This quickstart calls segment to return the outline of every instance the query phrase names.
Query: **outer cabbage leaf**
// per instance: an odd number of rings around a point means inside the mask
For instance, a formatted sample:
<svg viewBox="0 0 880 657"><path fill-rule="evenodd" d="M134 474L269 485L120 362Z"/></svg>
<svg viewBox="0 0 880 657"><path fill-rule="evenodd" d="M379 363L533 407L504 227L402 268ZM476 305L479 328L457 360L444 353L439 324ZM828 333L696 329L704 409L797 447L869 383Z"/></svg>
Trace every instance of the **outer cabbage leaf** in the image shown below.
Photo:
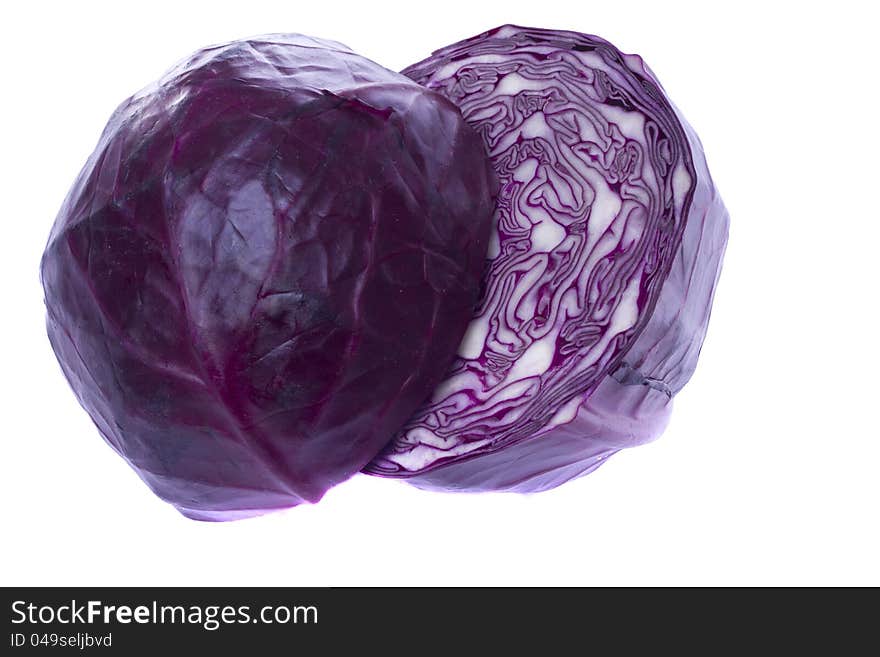
<svg viewBox="0 0 880 657"><path fill-rule="evenodd" d="M326 490L359 471L381 449L443 377L472 314L485 258L495 186L480 140L448 100L334 43L296 35L273 35L202 49L118 107L59 212L42 261L49 338L68 381L106 440L157 494L194 519L225 520L319 500Z"/></svg>
<svg viewBox="0 0 880 657"><path fill-rule="evenodd" d="M727 237L728 216L709 175L699 141L640 57L624 54L601 38L577 33L525 28L507 25L450 46L402 72L416 81L449 97L482 137L501 185L489 255L489 267L479 307L445 381L366 471L380 476L402 477L419 487L448 490L533 492L547 489L592 471L616 451L652 440L665 429L674 396L692 375L705 332Z"/></svg>

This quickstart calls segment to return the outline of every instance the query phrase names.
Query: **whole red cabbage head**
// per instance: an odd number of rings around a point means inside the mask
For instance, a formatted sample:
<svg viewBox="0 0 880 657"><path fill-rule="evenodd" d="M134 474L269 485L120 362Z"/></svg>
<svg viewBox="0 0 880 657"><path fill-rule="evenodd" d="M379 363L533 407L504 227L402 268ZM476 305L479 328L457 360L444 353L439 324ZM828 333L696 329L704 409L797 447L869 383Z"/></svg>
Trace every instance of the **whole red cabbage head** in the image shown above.
<svg viewBox="0 0 880 657"><path fill-rule="evenodd" d="M68 381L103 436L155 493L192 518L216 520L238 518L320 499L329 488L361 470L441 381L472 315L487 248L495 182L479 138L447 99L334 43L296 35L271 35L202 49L117 108L59 212L41 263L49 338Z"/></svg>

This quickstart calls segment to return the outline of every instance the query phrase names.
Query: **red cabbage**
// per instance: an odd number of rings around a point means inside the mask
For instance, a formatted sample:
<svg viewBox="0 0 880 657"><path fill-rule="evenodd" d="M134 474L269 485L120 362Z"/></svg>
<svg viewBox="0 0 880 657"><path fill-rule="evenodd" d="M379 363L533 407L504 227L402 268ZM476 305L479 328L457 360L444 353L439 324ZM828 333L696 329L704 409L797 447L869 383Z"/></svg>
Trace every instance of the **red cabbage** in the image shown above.
<svg viewBox="0 0 880 657"><path fill-rule="evenodd" d="M290 35L274 35L202 49L118 107L59 212L41 264L50 340L68 380L105 439L158 495L194 519L230 519L318 500L327 489L359 471L395 433L443 377L473 312L486 253L495 185L479 139L448 100L334 43Z"/></svg>
<svg viewBox="0 0 880 657"><path fill-rule="evenodd" d="M639 56L623 54L608 42L591 35L506 26L444 48L404 71L405 75L452 100L483 139L501 187L489 253L489 267L478 309L444 382L365 472L407 479L419 487L452 490L541 491L592 471L616 451L653 439L665 428L673 397L692 375L705 333L728 230L728 216L709 175L699 141Z"/></svg>

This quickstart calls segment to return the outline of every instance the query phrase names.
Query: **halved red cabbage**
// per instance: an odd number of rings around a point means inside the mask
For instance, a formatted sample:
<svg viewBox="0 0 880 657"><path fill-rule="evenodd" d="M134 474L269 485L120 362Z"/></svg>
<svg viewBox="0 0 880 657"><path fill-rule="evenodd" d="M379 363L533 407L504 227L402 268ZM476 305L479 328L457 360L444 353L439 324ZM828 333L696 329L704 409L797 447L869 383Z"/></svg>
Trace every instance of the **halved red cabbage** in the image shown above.
<svg viewBox="0 0 880 657"><path fill-rule="evenodd" d="M158 495L192 518L220 521L318 500L327 489L361 470L441 381L473 312L485 259L495 184L480 141L447 99L334 43L296 35L272 35L203 49L118 107L60 210L41 264L50 340L70 384L106 440Z"/></svg>
<svg viewBox="0 0 880 657"><path fill-rule="evenodd" d="M642 60L590 35L507 25L445 48L402 72L453 101L483 139L501 185L489 255L489 269L481 301L447 377L394 440L365 470L369 474L406 478L418 487L451 490L540 491L592 471L614 452L656 438L666 425L672 398L691 376L703 340L728 231L728 216L709 175L699 141Z"/></svg>

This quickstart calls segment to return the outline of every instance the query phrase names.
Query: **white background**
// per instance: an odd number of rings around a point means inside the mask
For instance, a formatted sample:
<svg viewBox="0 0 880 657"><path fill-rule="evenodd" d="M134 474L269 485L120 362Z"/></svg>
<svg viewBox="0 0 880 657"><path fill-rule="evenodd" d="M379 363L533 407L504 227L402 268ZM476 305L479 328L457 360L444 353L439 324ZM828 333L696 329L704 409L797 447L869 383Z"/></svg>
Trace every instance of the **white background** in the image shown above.
<svg viewBox="0 0 880 657"><path fill-rule="evenodd" d="M7 3L3 5L0 180L2 197L0 492L2 500L0 582L5 585L379 585L880 584L880 444L877 285L880 208L876 22L858 8L871 3L740 3L489 1L412 2L382 9L372 2L236 2L64 3ZM732 216L731 238L708 337L697 373L678 399L670 428L658 442L615 456L596 473L551 492L531 496L426 494L399 482L360 477L332 490L320 504L238 523L208 524L189 521L155 498L102 440L66 385L45 336L38 261L60 203L117 103L199 46L265 32L294 31L335 39L395 70L422 58L431 50L506 22L591 32L644 56L705 143L709 164Z"/></svg>

